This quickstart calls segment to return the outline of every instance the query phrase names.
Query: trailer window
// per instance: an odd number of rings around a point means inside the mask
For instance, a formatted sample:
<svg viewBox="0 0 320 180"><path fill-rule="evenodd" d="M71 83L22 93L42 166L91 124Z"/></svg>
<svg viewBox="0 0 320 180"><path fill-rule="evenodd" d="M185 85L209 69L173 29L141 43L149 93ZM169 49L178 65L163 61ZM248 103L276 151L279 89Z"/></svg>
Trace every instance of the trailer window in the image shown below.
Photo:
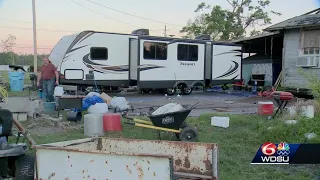
<svg viewBox="0 0 320 180"><path fill-rule="evenodd" d="M177 48L177 57L178 55L177 59L180 61L198 61L198 47L197 45L193 45L179 44Z"/></svg>
<svg viewBox="0 0 320 180"><path fill-rule="evenodd" d="M91 47L90 50L90 56L91 60L107 60L108 58L108 49L104 47Z"/></svg>
<svg viewBox="0 0 320 180"><path fill-rule="evenodd" d="M155 60L166 60L167 58L167 44L165 43L146 42L144 42L144 43L144 50L143 57L144 59Z"/></svg>

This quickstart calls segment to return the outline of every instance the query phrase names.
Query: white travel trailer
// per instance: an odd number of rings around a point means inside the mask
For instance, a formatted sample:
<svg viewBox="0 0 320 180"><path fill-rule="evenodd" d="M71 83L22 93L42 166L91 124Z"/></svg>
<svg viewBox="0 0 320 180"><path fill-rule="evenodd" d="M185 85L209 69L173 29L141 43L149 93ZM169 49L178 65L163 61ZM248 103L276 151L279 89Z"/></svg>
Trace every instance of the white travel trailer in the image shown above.
<svg viewBox="0 0 320 180"><path fill-rule="evenodd" d="M58 67L60 74L60 83L64 85L75 85L82 87L95 85L103 87L123 87L136 86L141 90L147 91L151 89L159 89L164 90L169 94L180 88L183 94L190 94L194 86L201 86L205 87L211 84L220 84L241 79L241 46L233 44L218 44L209 40L195 39L186 39L159 37L135 34L123 34L89 31L85 31L80 33L63 37L57 44L52 51L49 57L53 64Z"/></svg>
<svg viewBox="0 0 320 180"><path fill-rule="evenodd" d="M206 59L206 78L207 84L213 85L220 84L225 84L242 79L242 46L238 44L209 42L211 43L207 43L207 51L208 51Z"/></svg>
<svg viewBox="0 0 320 180"><path fill-rule="evenodd" d="M131 82L137 82L137 86L141 89L145 90L152 89L162 89L168 91L165 93L173 93L176 87L180 87L183 94L190 94L193 86L198 84L204 86L205 60L205 41L185 39L178 39L161 37L139 36L139 39L131 39L130 44L130 68L130 78Z"/></svg>
<svg viewBox="0 0 320 180"><path fill-rule="evenodd" d="M129 80L129 38L138 38L138 36L123 34L109 33L89 31L85 31L78 34L71 35L62 37L58 43L55 46L50 54L49 58L53 64L57 67L60 74L60 83L64 85L72 85L83 86L83 87L95 85L109 87L124 87L128 86Z"/></svg>

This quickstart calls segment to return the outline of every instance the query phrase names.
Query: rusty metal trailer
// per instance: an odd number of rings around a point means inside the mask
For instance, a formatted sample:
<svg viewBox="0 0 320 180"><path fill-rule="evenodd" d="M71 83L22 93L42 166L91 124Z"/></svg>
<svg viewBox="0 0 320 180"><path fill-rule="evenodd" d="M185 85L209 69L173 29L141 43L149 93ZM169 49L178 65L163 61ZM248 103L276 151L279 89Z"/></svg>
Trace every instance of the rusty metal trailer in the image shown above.
<svg viewBox="0 0 320 180"><path fill-rule="evenodd" d="M173 141L147 140L134 139L112 138L98 137L100 138L90 138L59 142L55 143L38 145L35 146L36 152L36 169L35 178L39 180L57 180L66 179L70 180L87 179L93 179L97 180L101 179L116 180L122 179L139 180L154 180L195 179L210 179L218 180L218 148L216 144L210 143L187 142Z"/></svg>

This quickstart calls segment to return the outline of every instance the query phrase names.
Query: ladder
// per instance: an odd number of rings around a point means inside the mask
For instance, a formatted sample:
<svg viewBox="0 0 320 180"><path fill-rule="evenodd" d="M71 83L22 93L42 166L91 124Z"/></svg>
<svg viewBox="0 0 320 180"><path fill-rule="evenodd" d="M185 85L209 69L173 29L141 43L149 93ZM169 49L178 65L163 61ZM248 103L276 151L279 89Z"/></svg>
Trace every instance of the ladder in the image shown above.
<svg viewBox="0 0 320 180"><path fill-rule="evenodd" d="M283 76L283 70L280 71L282 72L280 72L278 77L274 85L275 90L277 90L278 87L281 83Z"/></svg>

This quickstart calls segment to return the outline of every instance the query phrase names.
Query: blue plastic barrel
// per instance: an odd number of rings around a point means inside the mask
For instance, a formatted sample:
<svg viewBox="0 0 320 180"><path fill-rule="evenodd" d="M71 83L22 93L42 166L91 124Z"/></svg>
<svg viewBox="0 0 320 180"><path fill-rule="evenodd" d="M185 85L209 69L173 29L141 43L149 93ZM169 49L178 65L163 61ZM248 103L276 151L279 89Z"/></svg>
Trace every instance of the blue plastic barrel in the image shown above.
<svg viewBox="0 0 320 180"><path fill-rule="evenodd" d="M11 71L8 72L10 84L10 90L13 91L23 91L24 87L24 78L25 72Z"/></svg>

